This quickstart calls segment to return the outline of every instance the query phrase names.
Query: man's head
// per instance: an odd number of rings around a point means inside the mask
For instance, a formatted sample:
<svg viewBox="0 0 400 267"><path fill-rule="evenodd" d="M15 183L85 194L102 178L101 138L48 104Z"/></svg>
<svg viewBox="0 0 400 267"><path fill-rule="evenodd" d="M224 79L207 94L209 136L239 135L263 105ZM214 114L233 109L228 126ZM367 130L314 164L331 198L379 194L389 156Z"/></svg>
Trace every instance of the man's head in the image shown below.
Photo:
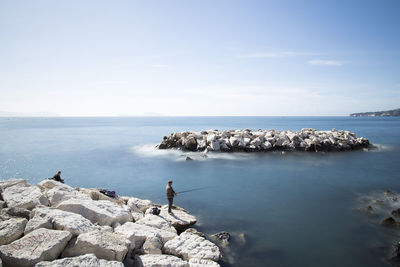
<svg viewBox="0 0 400 267"><path fill-rule="evenodd" d="M169 180L168 183L170 186L172 184L172 180Z"/></svg>
<svg viewBox="0 0 400 267"><path fill-rule="evenodd" d="M61 173L61 171L58 171L57 174L60 175Z"/></svg>

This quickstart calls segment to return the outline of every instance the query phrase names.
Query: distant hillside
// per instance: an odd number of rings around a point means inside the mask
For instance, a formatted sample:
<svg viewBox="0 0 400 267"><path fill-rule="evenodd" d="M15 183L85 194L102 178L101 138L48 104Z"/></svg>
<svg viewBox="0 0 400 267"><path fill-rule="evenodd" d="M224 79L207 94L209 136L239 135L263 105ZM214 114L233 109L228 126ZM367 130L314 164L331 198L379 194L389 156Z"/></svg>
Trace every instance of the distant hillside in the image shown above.
<svg viewBox="0 0 400 267"><path fill-rule="evenodd" d="M0 117L52 117L59 116L58 114L49 112L43 112L29 113L11 112L4 111L0 111Z"/></svg>
<svg viewBox="0 0 400 267"><path fill-rule="evenodd" d="M350 114L350 116L357 117L365 116L370 117L385 117L396 116L400 116L400 108L398 109L390 110L386 111L370 112L358 113L354 113Z"/></svg>

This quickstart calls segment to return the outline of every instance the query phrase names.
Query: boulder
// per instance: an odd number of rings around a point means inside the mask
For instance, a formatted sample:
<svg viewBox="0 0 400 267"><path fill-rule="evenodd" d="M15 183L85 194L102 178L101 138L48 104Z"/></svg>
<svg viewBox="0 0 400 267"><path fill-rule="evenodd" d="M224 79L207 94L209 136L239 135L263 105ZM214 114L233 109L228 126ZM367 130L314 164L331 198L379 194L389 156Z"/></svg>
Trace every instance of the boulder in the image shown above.
<svg viewBox="0 0 400 267"><path fill-rule="evenodd" d="M87 195L82 193L67 185L63 185L55 187L46 192L49 199L51 206L57 207L60 203L69 199L82 200L91 200L90 196Z"/></svg>
<svg viewBox="0 0 400 267"><path fill-rule="evenodd" d="M224 246L225 246L229 245L230 235L228 232L224 231L222 232L216 233L211 235L211 237L219 241Z"/></svg>
<svg viewBox="0 0 400 267"><path fill-rule="evenodd" d="M41 261L50 261L58 258L58 257L65 247L72 236L68 231L62 231L45 229L41 228L36 230L21 238L7 245L0 246L0 256L6 266L13 266L17 267L24 266L32 266Z"/></svg>
<svg viewBox="0 0 400 267"><path fill-rule="evenodd" d="M161 207L159 216L169 222L176 230L181 231L185 230L187 228L191 225L195 224L198 220L192 215L183 209L178 207L174 207L171 214L169 213L168 212L168 205L166 205ZM146 213L146 215L150 213L149 210Z"/></svg>
<svg viewBox="0 0 400 267"><path fill-rule="evenodd" d="M3 215L15 217L24 218L28 220L30 219L31 211L27 209L17 207L14 207L10 208L5 208L1 210L0 214Z"/></svg>
<svg viewBox="0 0 400 267"><path fill-rule="evenodd" d="M190 151L195 151L197 147L197 142L195 138L194 137L190 137L186 139L185 142L184 146L185 148L186 149Z"/></svg>
<svg viewBox="0 0 400 267"><path fill-rule="evenodd" d="M111 226L115 223L124 223L133 220L131 213L128 207L124 205L120 206L115 203L104 200L100 200L96 201L90 199L88 200L70 199L60 203L57 208L62 210L80 214L84 217L88 219L93 223L97 223L100 225L107 225Z"/></svg>
<svg viewBox="0 0 400 267"><path fill-rule="evenodd" d="M218 263L211 260L208 260L202 259L193 258L189 260L189 263L190 267L219 267L220 265Z"/></svg>
<svg viewBox="0 0 400 267"><path fill-rule="evenodd" d="M27 219L23 218L13 218L8 220L0 222L0 245L5 245L10 243L16 240L21 237L24 233L24 230L27 223Z"/></svg>
<svg viewBox="0 0 400 267"><path fill-rule="evenodd" d="M60 186L69 187L69 186L57 181L49 179L45 179L36 185L38 187L43 191L47 191L55 187Z"/></svg>
<svg viewBox="0 0 400 267"><path fill-rule="evenodd" d="M100 192L101 189L94 189L78 188L77 190L83 193L88 195L92 200L107 200L116 203L120 205L124 205L125 203L123 199L121 199L117 196L114 198L108 196Z"/></svg>
<svg viewBox="0 0 400 267"><path fill-rule="evenodd" d="M219 151L220 149L220 144L218 140L216 140L210 143L211 150L212 149L214 151Z"/></svg>
<svg viewBox="0 0 400 267"><path fill-rule="evenodd" d="M152 236L154 237L148 237L143 244L142 249L143 253L146 254L162 254L162 249L163 243L160 237L156 236Z"/></svg>
<svg viewBox="0 0 400 267"><path fill-rule="evenodd" d="M161 216L148 213L145 217L137 221L136 223L139 224L145 225L156 228L171 232L177 234L177 232L175 228L166 220Z"/></svg>
<svg viewBox="0 0 400 267"><path fill-rule="evenodd" d="M216 245L209 241L204 238L194 234L186 233L182 233L182 234L169 241L164 244L163 251L164 253L174 255L184 259L185 260L189 260L193 258L213 260L213 261L217 261L221 258L221 254L219 249Z"/></svg>
<svg viewBox="0 0 400 267"><path fill-rule="evenodd" d="M129 248L134 248L134 242L133 244L128 240L119 234L96 230L88 233L81 234L73 241L66 247L62 254L62 257L70 257L82 255L91 253L96 255L99 259L123 261L127 253Z"/></svg>
<svg viewBox="0 0 400 267"><path fill-rule="evenodd" d="M8 207L16 207L23 208L31 210L32 209L39 204L44 205L48 205L48 200L37 186L25 186L22 184L17 184L6 188L3 193L3 198L6 202Z"/></svg>
<svg viewBox="0 0 400 267"><path fill-rule="evenodd" d="M147 209L151 206L152 206L152 202L149 200L144 200L137 198L131 197L127 202L128 207L133 211L137 211L138 208L141 212L146 212Z"/></svg>
<svg viewBox="0 0 400 267"><path fill-rule="evenodd" d="M189 263L177 257L169 255L156 255L152 254L154 255L136 255L135 259L135 263L134 267L185 267L189 267Z"/></svg>
<svg viewBox="0 0 400 267"><path fill-rule="evenodd" d="M99 259L93 254L86 254L81 256L64 258L52 261L42 261L35 265L35 267L76 267L80 266L89 267L124 267L124 266L121 262L115 261L108 261L103 259Z"/></svg>
<svg viewBox="0 0 400 267"><path fill-rule="evenodd" d="M72 235L76 236L82 233L89 232L97 229L90 221L79 214L65 211L57 209L44 207L38 207L31 212L35 215L28 223L25 230L25 234L39 228L45 228L52 229L69 231Z"/></svg>
<svg viewBox="0 0 400 267"><path fill-rule="evenodd" d="M18 185L28 186L27 181L24 179L12 179L8 180L0 181L0 190L3 191L7 188L16 185L20 184Z"/></svg>
<svg viewBox="0 0 400 267"><path fill-rule="evenodd" d="M160 238L163 243L167 241L172 239L178 235L170 231L167 231L145 225L129 222L115 228L114 231L115 233L120 234L127 238L132 242L136 244L135 248L140 248L143 244L147 238L151 238L155 237Z"/></svg>
<svg viewBox="0 0 400 267"><path fill-rule="evenodd" d="M381 221L381 225L391 227L398 227L400 226L400 222L399 224L393 217L389 217Z"/></svg>

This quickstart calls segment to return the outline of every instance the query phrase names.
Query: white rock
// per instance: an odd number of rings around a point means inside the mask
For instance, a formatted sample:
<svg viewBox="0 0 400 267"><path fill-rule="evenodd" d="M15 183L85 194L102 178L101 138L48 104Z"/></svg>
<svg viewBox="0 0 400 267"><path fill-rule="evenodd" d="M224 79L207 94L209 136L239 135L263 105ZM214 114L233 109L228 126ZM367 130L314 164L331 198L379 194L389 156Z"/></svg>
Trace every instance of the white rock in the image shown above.
<svg viewBox="0 0 400 267"><path fill-rule="evenodd" d="M210 146L213 151L219 151L220 149L220 145L218 141L218 140L212 142L211 141Z"/></svg>
<svg viewBox="0 0 400 267"><path fill-rule="evenodd" d="M193 258L203 259L207 259L217 261L221 258L221 254L218 247L213 243L198 235L188 233L184 231L184 233L165 243L163 248L163 252L167 254L171 254L182 258L185 260L189 260Z"/></svg>
<svg viewBox="0 0 400 267"><path fill-rule="evenodd" d="M173 209L171 214L168 213L168 205L166 205L161 207L159 216L161 217L170 223L175 229L179 230L183 230L190 226L191 225L195 224L197 221L196 217L195 217L187 212L183 209L178 207ZM145 214L149 214L149 209L147 213Z"/></svg>
<svg viewBox="0 0 400 267"><path fill-rule="evenodd" d="M24 230L27 223L27 219L23 218L11 218L11 219L4 221L0 222L0 245L5 245L10 243L16 240L21 237L24 233Z"/></svg>
<svg viewBox="0 0 400 267"><path fill-rule="evenodd" d="M78 188L77 190L87 195L93 200L106 200L117 203L117 204L121 205L125 204L124 200L116 196L115 198L110 197L100 192L100 189L94 189Z"/></svg>
<svg viewBox="0 0 400 267"><path fill-rule="evenodd" d="M70 232L74 235L78 235L82 233L89 232L95 230L96 228L90 221L79 214L74 213L52 208L38 207L33 210L34 215L32 219L28 223L25 230L25 234L39 228L46 228L60 230L65 230Z"/></svg>
<svg viewBox="0 0 400 267"><path fill-rule="evenodd" d="M149 200L144 200L137 198L132 197L128 200L127 204L129 208L131 208L132 211L136 209L137 207L140 211L145 212L152 204L153 203ZM135 205L136 207L136 208L134 207Z"/></svg>
<svg viewBox="0 0 400 267"><path fill-rule="evenodd" d="M15 184L17 185L11 186L6 188L2 194L3 198L6 202L8 207L18 207L27 209L31 210L36 206L40 204L44 205L48 205L48 199L44 196L39 188L35 186L24 186L20 184Z"/></svg>
<svg viewBox="0 0 400 267"><path fill-rule="evenodd" d="M71 212L80 214L84 217L88 219L93 223L97 223L100 225L112 225L115 223L124 223L133 220L131 213L128 207L124 205L120 206L115 203L104 200L100 200L96 201L92 200L69 199L60 203L57 207L59 209Z"/></svg>
<svg viewBox="0 0 400 267"><path fill-rule="evenodd" d="M163 243L161 239L161 238L155 236L153 237L148 237L145 241L142 248L144 253L147 254L162 254L162 249Z"/></svg>
<svg viewBox="0 0 400 267"><path fill-rule="evenodd" d="M177 234L177 232L175 228L166 220L161 216L148 213L145 217L137 221L136 223L139 224L145 225L156 228L171 232Z"/></svg>
<svg viewBox="0 0 400 267"><path fill-rule="evenodd" d="M0 256L6 266L13 266L17 267L22 266L32 266L41 261L48 261L57 259L60 254L63 250L72 236L68 231L61 231L45 229L41 228L36 230L21 238L7 245L0 246Z"/></svg>
<svg viewBox="0 0 400 267"><path fill-rule="evenodd" d="M146 239L149 238L157 237L161 239L164 244L167 241L172 239L178 235L172 232L148 226L130 222L124 224L115 228L114 231L115 233L120 234L127 238L132 242L136 243L136 248L140 248L143 244Z"/></svg>
<svg viewBox="0 0 400 267"><path fill-rule="evenodd" d="M96 255L99 259L123 261L127 253L129 248L134 248L134 244L131 244L131 242L119 234L101 231L96 230L91 232L85 233L80 235L76 238L75 242L71 242L63 252L61 257L70 257L82 255L91 253Z"/></svg>
<svg viewBox="0 0 400 267"><path fill-rule="evenodd" d="M189 263L177 257L169 255L136 255L135 260L135 267L189 267Z"/></svg>
<svg viewBox="0 0 400 267"><path fill-rule="evenodd" d="M55 187L60 186L69 187L69 186L60 182L54 180L46 179L37 184L37 186L43 191L47 191Z"/></svg>
<svg viewBox="0 0 400 267"><path fill-rule="evenodd" d="M35 267L77 267L81 266L88 267L123 267L125 266L121 263L123 262L113 261L108 261L103 259L99 259L93 254L86 254L81 256L75 257L70 257L56 260L49 262L51 261L42 261L35 265Z"/></svg>
<svg viewBox="0 0 400 267"><path fill-rule="evenodd" d="M189 263L190 267L219 267L220 265L218 263L211 260L208 260L202 259L193 258L189 260Z"/></svg>
<svg viewBox="0 0 400 267"><path fill-rule="evenodd" d="M61 185L53 188L47 191L47 195L49 199L51 206L53 206L57 207L58 204L69 199L82 200L91 200L91 198L87 195L82 193L67 185Z"/></svg>
<svg viewBox="0 0 400 267"><path fill-rule="evenodd" d="M28 186L27 181L24 179L11 179L9 180L4 180L0 181L0 190L3 190L9 187L19 184L24 186Z"/></svg>
<svg viewBox="0 0 400 267"><path fill-rule="evenodd" d="M209 134L207 137L207 143L211 144L212 142L216 140L216 135L214 134Z"/></svg>

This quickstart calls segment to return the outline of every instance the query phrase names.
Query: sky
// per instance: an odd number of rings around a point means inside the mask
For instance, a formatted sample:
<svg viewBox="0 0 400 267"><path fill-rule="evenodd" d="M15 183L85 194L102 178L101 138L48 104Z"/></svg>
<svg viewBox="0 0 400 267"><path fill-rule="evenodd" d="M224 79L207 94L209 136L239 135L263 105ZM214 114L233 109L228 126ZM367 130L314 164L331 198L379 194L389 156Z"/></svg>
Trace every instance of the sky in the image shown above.
<svg viewBox="0 0 400 267"><path fill-rule="evenodd" d="M0 0L0 111L28 114L44 113L65 116L141 116L146 115L189 116L326 116L347 115L354 112L374 111L400 108L400 1L381 0L343 1L318 0L314 1L198 0L89 1L73 0L63 1L45 0Z"/></svg>

